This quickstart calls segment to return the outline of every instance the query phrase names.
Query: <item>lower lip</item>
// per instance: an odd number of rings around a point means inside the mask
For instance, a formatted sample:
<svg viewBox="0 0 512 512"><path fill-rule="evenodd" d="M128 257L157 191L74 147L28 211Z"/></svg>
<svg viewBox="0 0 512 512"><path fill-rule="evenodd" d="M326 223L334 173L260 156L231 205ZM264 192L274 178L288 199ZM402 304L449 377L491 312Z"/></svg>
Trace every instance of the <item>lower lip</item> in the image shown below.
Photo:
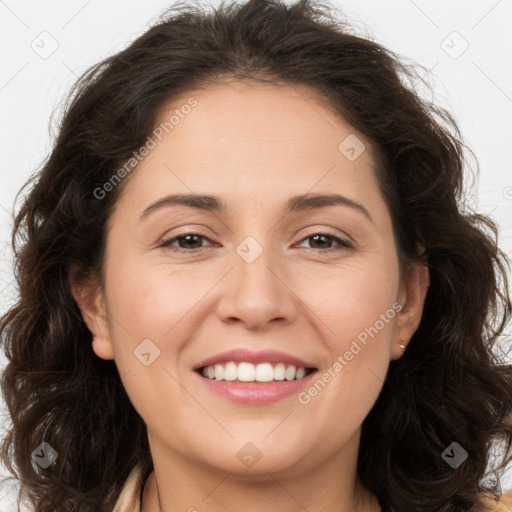
<svg viewBox="0 0 512 512"><path fill-rule="evenodd" d="M253 382L244 383L228 381L219 381L203 377L199 373L194 372L209 389L218 395L236 403L243 404L250 404L254 405L271 403L298 393L305 387L310 384L312 380L318 372L316 370L303 378L298 380L288 381L274 381L265 383Z"/></svg>

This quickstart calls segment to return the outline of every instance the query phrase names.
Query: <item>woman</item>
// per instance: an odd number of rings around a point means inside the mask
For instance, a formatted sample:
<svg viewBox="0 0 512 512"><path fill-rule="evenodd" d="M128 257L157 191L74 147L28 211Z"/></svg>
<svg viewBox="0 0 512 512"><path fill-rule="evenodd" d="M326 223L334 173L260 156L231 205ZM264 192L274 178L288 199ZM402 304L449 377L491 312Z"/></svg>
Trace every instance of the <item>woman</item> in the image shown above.
<svg viewBox="0 0 512 512"><path fill-rule="evenodd" d="M465 150L451 115L421 99L405 84L416 76L389 51L375 43L349 34L349 27L331 18L327 7L304 0L288 6L269 0L251 2L222 6L211 14L182 4L123 51L96 66L78 82L53 149L18 214L13 236L25 235L16 253L20 300L2 319L3 342L9 362L1 382L13 425L3 443L3 459L22 484L36 511L298 511L507 511L505 497L499 498L499 480L489 480L487 461L492 440L504 441L504 457L495 475L510 461L512 372L490 351L510 315L505 256L497 246L492 219L463 212L459 205Z"/></svg>

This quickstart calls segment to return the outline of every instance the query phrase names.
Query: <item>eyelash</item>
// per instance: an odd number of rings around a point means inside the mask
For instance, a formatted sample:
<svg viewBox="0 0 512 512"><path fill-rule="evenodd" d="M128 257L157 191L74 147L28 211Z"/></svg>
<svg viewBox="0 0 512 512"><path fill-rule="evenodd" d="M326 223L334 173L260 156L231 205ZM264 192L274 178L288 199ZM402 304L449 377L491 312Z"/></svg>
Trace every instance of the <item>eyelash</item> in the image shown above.
<svg viewBox="0 0 512 512"><path fill-rule="evenodd" d="M301 239L300 243L310 238L317 236L323 236L328 238L339 244L339 248L317 249L310 249L311 251L323 253L334 251L347 250L353 250L354 248L352 244L346 240L340 238L330 233L318 232L307 236ZM195 232L181 234L176 236L162 241L159 246L161 248L170 248L178 252L185 253L192 253L204 249L204 247L197 248L189 250L177 247L172 247L171 244L180 239L192 235L197 236L209 240L209 238L201 233Z"/></svg>

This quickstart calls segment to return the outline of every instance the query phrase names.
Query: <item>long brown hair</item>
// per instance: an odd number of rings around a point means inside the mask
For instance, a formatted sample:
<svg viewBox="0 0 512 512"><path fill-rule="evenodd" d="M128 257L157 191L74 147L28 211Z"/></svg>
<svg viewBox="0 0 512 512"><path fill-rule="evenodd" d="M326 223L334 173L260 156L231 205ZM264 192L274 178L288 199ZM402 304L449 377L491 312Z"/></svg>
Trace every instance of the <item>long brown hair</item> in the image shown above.
<svg viewBox="0 0 512 512"><path fill-rule="evenodd" d="M495 491L498 484L484 478L492 443L501 440L505 452L500 469L511 461L512 370L492 350L510 315L511 307L507 290L506 257L497 245L497 227L490 218L470 212L464 207L463 176L469 154L451 114L421 98L412 85L420 78L417 70L377 43L354 35L346 22L332 16L333 6L304 0L289 5L273 0L250 0L242 4L224 4L209 13L191 3L174 5L159 21L125 49L94 66L80 78L73 89L50 156L23 189L27 194L16 216L13 235L19 299L1 319L1 338L9 362L2 376L2 390L13 422L2 445L2 460L17 478L38 512L111 510L131 469L140 462L146 475L153 468L144 423L130 402L113 361L101 360L91 351L91 335L71 294L70 279L101 279L108 218L129 176L106 194L96 193L148 139L162 106L174 97L229 76L269 83L305 84L320 92L342 116L373 143L379 182L393 219L401 264L418 260L417 246L426 248L422 261L430 267L430 284L422 320L403 357L391 363L381 394L363 424L357 470L360 481L377 496L383 512L420 512L486 510L480 499L483 490ZM470 454L464 463L454 469L440 455L454 441ZM59 453L56 461L43 470L31 455L45 441Z"/></svg>

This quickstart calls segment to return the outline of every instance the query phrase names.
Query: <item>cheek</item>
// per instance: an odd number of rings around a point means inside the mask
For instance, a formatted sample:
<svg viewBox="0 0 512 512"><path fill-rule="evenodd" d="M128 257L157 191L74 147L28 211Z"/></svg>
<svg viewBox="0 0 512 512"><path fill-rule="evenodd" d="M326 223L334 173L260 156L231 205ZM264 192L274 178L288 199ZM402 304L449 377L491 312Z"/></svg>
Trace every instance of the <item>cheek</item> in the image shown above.
<svg viewBox="0 0 512 512"><path fill-rule="evenodd" d="M154 264L144 266L134 258L131 261L127 259L111 267L108 280L109 294L109 302L112 311L117 316L113 322L114 344L119 337L125 338L128 332L133 343L140 338L152 338L156 341L168 338L171 331L174 338L175 328L183 317L189 314L216 282L216 278L210 269L197 270Z"/></svg>
<svg viewBox="0 0 512 512"><path fill-rule="evenodd" d="M328 357L316 381L321 381L306 395L301 403L314 402L317 395L324 395L317 403L328 401L331 413L346 418L346 410L361 413L361 417L351 416L349 421L358 421L363 419L375 400L383 384L389 363L392 344L395 340L395 329L399 306L396 301L399 283L398 272L398 263L391 254L389 258L374 259L372 265L365 263L348 265L331 274L329 279L316 282L324 285L320 288L303 290L303 294L309 296L306 301L316 317L316 324L321 332Z"/></svg>
<svg viewBox="0 0 512 512"><path fill-rule="evenodd" d="M303 297L307 305L323 323L322 329L333 350L341 350L354 339L377 322L378 330L387 333L393 325L396 312L393 308L399 290L398 264L391 254L388 259L382 258L366 258L329 268L312 276L309 282L303 283L297 282L295 290ZM387 315L383 324L380 315Z"/></svg>
<svg viewBox="0 0 512 512"><path fill-rule="evenodd" d="M396 313L388 299L388 293L376 293L372 295L367 293L362 295L366 300L362 302L350 301L354 294L340 295L340 299L349 301L339 303L338 309L330 309L323 319L336 332L324 338L324 347L329 356L309 387L297 396L301 413L309 418L307 429L303 434L306 439L311 432L327 431L333 445L343 445L350 435L357 430L368 414L378 397L384 383L390 359L391 343L394 338L394 325ZM385 319L379 318L382 313Z"/></svg>
<svg viewBox="0 0 512 512"><path fill-rule="evenodd" d="M112 315L112 339L115 351L121 358L129 345L132 352L142 340L149 338L163 350L178 350L178 344L168 344L169 339L177 340L189 338L193 329L199 329L201 319L215 308L215 286L226 271L226 267L212 262L184 263L172 266L165 262L154 263L145 266L139 257L111 259L107 273L108 277L109 303ZM281 278L293 292L284 290L302 311L297 317L313 324L320 338L331 347L330 352L344 352L345 346L367 328L371 327L392 305L398 289L398 270L397 263L392 254L386 255L376 253L354 258L348 258L336 264L315 262L290 263L288 267L278 269Z"/></svg>
<svg viewBox="0 0 512 512"><path fill-rule="evenodd" d="M154 265L143 268L138 260L126 258L109 268L107 285L111 318L111 340L113 344L115 361L126 391L132 403L147 424L156 425L167 422L172 423L172 410L180 404L186 403L190 398L176 382L181 378L175 364L180 364L180 353L199 325L194 307L201 308L207 292L215 283L217 279L210 271L200 275L196 272ZM164 412L162 408L163 402L169 409Z"/></svg>

